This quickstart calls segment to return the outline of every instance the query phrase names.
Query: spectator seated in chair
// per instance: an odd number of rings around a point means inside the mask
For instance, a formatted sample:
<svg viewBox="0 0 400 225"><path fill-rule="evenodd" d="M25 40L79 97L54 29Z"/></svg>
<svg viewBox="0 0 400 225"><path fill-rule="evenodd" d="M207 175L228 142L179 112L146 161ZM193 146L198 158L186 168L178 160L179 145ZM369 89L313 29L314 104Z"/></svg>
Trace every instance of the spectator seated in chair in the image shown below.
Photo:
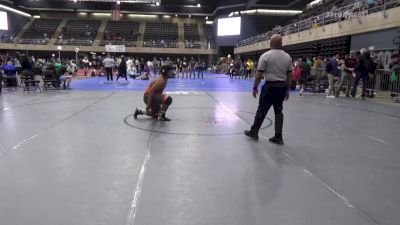
<svg viewBox="0 0 400 225"><path fill-rule="evenodd" d="M59 78L63 85L64 90L65 89L68 89L72 80L73 76L73 73L70 71L65 70L64 74L59 77L61 78Z"/></svg>
<svg viewBox="0 0 400 225"><path fill-rule="evenodd" d="M11 61L8 61L6 65L3 66L4 75L3 76L3 80L6 86L6 87L15 86L17 85L17 80L16 75L17 71L15 66L13 65Z"/></svg>
<svg viewBox="0 0 400 225"><path fill-rule="evenodd" d="M140 80L149 80L150 78L149 73L146 72L144 73L140 76L137 78Z"/></svg>

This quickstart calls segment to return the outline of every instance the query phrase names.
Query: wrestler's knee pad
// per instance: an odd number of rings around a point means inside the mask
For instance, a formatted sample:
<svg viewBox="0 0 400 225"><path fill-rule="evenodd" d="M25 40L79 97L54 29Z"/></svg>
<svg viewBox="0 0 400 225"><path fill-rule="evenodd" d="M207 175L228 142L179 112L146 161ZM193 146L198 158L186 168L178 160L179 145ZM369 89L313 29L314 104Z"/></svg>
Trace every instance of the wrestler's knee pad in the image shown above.
<svg viewBox="0 0 400 225"><path fill-rule="evenodd" d="M167 95L164 101L165 104L170 105L171 105L173 100L172 97L168 96Z"/></svg>

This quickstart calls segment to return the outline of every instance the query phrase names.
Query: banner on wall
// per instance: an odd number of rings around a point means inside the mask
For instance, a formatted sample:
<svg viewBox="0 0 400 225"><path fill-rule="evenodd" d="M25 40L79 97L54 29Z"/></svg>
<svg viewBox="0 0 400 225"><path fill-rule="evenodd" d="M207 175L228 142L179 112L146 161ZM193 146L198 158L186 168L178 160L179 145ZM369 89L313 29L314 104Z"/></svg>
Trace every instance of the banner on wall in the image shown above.
<svg viewBox="0 0 400 225"><path fill-rule="evenodd" d="M125 53L126 49L125 51L125 45L105 45L106 51L107 52L118 52Z"/></svg>

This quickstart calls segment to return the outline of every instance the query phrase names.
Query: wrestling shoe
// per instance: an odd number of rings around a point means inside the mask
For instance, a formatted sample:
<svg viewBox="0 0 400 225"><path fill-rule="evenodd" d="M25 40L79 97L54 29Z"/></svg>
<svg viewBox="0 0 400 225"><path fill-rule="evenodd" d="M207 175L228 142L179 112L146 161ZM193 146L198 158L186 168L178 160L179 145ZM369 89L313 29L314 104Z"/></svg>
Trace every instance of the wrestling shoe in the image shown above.
<svg viewBox="0 0 400 225"><path fill-rule="evenodd" d="M136 107L134 114L134 120L135 118L136 120L138 115L142 115L143 114L141 110Z"/></svg>
<svg viewBox="0 0 400 225"><path fill-rule="evenodd" d="M274 136L274 137L269 139L269 142L274 143L278 145L284 145L284 143L281 135L280 137L278 136Z"/></svg>
<svg viewBox="0 0 400 225"><path fill-rule="evenodd" d="M254 140L258 140L259 138L258 134L257 134L254 132L250 130L245 130L244 133L245 135L253 139Z"/></svg>
<svg viewBox="0 0 400 225"><path fill-rule="evenodd" d="M165 113L161 113L158 117L158 120L161 121L171 121L171 119L167 118L165 115Z"/></svg>

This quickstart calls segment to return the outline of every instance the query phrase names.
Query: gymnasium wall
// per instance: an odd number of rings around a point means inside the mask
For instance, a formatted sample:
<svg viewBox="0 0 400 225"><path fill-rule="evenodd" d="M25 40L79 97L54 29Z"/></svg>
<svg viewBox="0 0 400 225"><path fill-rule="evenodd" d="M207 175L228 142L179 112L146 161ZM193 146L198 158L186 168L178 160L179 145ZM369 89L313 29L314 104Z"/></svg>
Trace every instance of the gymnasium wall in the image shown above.
<svg viewBox="0 0 400 225"><path fill-rule="evenodd" d="M399 44L395 45L394 41L396 37L400 37L400 28L392 28L394 29L389 29L359 34L352 35L351 40L351 49L354 50L358 50L362 48L367 48L371 46L375 46L375 49L386 50L391 49L395 49L399 47Z"/></svg>
<svg viewBox="0 0 400 225"><path fill-rule="evenodd" d="M255 36L258 34L268 31L274 27L278 24L284 24L292 17L288 16L259 16L243 15L241 21L241 35L233 36L229 36L217 37L217 20L214 21L214 28L216 39L217 46L235 46L237 42L244 39Z"/></svg>

